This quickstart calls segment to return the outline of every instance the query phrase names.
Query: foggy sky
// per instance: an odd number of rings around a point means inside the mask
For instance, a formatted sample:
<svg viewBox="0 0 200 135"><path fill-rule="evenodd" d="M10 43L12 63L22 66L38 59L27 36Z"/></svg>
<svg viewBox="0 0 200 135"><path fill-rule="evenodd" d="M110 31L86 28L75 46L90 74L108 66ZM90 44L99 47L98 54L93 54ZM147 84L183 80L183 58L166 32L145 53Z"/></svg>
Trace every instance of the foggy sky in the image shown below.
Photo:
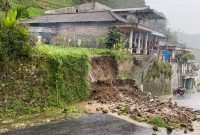
<svg viewBox="0 0 200 135"><path fill-rule="evenodd" d="M176 30L180 29L182 31L186 33L193 34L199 34L200 32L200 0L146 0L147 5L149 5L153 8L159 11L164 13L168 19L168 21L170 25L170 27Z"/></svg>

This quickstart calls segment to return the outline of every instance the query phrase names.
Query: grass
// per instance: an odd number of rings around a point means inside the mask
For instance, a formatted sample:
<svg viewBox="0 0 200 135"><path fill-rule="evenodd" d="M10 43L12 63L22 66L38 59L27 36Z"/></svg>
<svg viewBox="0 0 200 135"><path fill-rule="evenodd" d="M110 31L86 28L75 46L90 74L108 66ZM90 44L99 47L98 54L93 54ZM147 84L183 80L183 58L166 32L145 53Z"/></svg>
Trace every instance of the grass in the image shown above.
<svg viewBox="0 0 200 135"><path fill-rule="evenodd" d="M60 7L65 7L69 6L73 4L73 0L36 0L38 1L34 0L12 0L14 6L18 4L20 4L24 6L28 7L28 12L29 10L30 17L32 17L40 15L44 13L44 11L51 9L62 8ZM1 10L0 13L0 18L3 12Z"/></svg>
<svg viewBox="0 0 200 135"><path fill-rule="evenodd" d="M121 61L132 60L133 58L133 57L129 52L125 51L120 51L112 49L113 50L107 49L90 48L73 47L67 47L62 45L58 46L48 45L43 45L39 44L35 47L34 52L36 52L42 48L43 48L44 51L50 48L52 50L49 54L53 52L54 53L59 53L57 54L65 52L72 53L76 53L78 54L83 53L89 56L89 57L96 56L112 56L116 58L117 60Z"/></svg>
<svg viewBox="0 0 200 135"><path fill-rule="evenodd" d="M50 121L54 121L61 120L69 119L79 117L85 114L85 112L81 110L77 109L75 105L71 105L66 107L68 111L64 113L63 114L63 109L53 108L45 108L45 111L42 113L35 114L31 115L25 115L9 117L0 119L0 132L1 134L1 130L5 129L9 130L13 130L19 127L20 127L20 125L26 126L30 126L40 124L46 123Z"/></svg>
<svg viewBox="0 0 200 135"><path fill-rule="evenodd" d="M32 17L40 15L44 13L46 11L44 9L33 7L29 7L28 10L30 17Z"/></svg>
<svg viewBox="0 0 200 135"><path fill-rule="evenodd" d="M165 121L163 120L161 116L156 116L152 119L152 123L158 127L167 127L167 125Z"/></svg>
<svg viewBox="0 0 200 135"><path fill-rule="evenodd" d="M155 116L151 119L144 118L143 116L139 115L134 115L132 116L131 117L131 118L139 122L144 122L148 123L157 127L168 128L174 129L179 128L180 128L180 124L174 123L169 123L165 121L164 120L161 116L157 115Z"/></svg>
<svg viewBox="0 0 200 135"><path fill-rule="evenodd" d="M147 121L144 117L137 115L133 116L132 115L132 119L133 119L139 122L147 122Z"/></svg>
<svg viewBox="0 0 200 135"><path fill-rule="evenodd" d="M125 114L129 112L129 108L127 107L123 108L119 113L118 111L118 115L120 115Z"/></svg>

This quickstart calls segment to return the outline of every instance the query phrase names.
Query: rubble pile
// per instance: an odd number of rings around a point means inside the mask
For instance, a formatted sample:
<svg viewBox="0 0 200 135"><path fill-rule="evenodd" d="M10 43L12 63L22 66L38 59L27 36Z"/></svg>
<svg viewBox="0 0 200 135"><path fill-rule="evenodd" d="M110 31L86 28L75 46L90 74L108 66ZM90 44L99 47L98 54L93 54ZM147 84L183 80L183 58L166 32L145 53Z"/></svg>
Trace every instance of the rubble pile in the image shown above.
<svg viewBox="0 0 200 135"><path fill-rule="evenodd" d="M99 81L92 83L92 99L97 101L99 103L104 104L108 104L109 106L109 111L113 113L117 113L119 114L126 115L132 118L139 118L143 121L151 123L153 118L157 116L161 117L168 125L171 124L175 123L181 125L179 126L185 125L183 126L191 125L192 121L196 120L196 116L194 111L192 109L184 107L178 107L176 103L173 104L171 100L167 101L163 101L156 97L154 97L149 94L142 92L135 82L134 80L108 80L106 81Z"/></svg>

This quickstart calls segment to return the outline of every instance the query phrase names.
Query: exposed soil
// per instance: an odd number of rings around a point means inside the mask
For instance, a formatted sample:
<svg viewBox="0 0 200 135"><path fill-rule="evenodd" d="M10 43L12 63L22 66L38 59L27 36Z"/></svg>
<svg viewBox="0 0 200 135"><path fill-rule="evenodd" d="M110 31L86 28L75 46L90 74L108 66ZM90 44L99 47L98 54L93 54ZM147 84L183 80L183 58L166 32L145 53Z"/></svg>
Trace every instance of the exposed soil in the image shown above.
<svg viewBox="0 0 200 135"><path fill-rule="evenodd" d="M99 80L116 79L118 74L118 64L115 58L114 57L106 56L103 56L99 57L94 57L92 58L90 63L91 63L92 72L91 72L93 79L98 80Z"/></svg>
<svg viewBox="0 0 200 135"><path fill-rule="evenodd" d="M152 97L152 96L142 92L136 84L134 80L109 80L105 81L99 81L92 83L92 95L91 99L95 100L99 103L104 104L109 104L109 111L113 113L116 113L129 116L132 118L140 118L140 120L147 122L152 123L152 119L156 116L160 116L165 121L168 126L173 124L174 123L182 125L180 126L185 126L189 128L193 128L192 127L191 125L192 121L196 120L196 116L193 110L189 108L183 107L179 107L170 100L167 102L162 101L156 97ZM97 108L97 110L101 110L99 109Z"/></svg>

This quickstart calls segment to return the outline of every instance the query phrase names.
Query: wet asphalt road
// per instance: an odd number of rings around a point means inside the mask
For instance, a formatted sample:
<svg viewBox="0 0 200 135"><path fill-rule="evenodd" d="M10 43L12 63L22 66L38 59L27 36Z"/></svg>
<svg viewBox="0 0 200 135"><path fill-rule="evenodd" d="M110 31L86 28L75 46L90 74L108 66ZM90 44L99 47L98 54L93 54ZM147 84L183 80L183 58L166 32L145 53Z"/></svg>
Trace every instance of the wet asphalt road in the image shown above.
<svg viewBox="0 0 200 135"><path fill-rule="evenodd" d="M117 118L109 115L103 114L96 114L88 116L87 116L77 119L64 121L62 122L49 124L40 126L32 127L20 130L13 131L11 132L3 133L0 135L152 135L153 132L151 128L141 127L135 125L126 121ZM167 135L166 130L158 131L157 135Z"/></svg>
<svg viewBox="0 0 200 135"><path fill-rule="evenodd" d="M183 96L181 96L177 95L176 98L175 96L173 100L177 102L179 106L184 106L192 108L196 110L200 110L200 93L188 93Z"/></svg>

